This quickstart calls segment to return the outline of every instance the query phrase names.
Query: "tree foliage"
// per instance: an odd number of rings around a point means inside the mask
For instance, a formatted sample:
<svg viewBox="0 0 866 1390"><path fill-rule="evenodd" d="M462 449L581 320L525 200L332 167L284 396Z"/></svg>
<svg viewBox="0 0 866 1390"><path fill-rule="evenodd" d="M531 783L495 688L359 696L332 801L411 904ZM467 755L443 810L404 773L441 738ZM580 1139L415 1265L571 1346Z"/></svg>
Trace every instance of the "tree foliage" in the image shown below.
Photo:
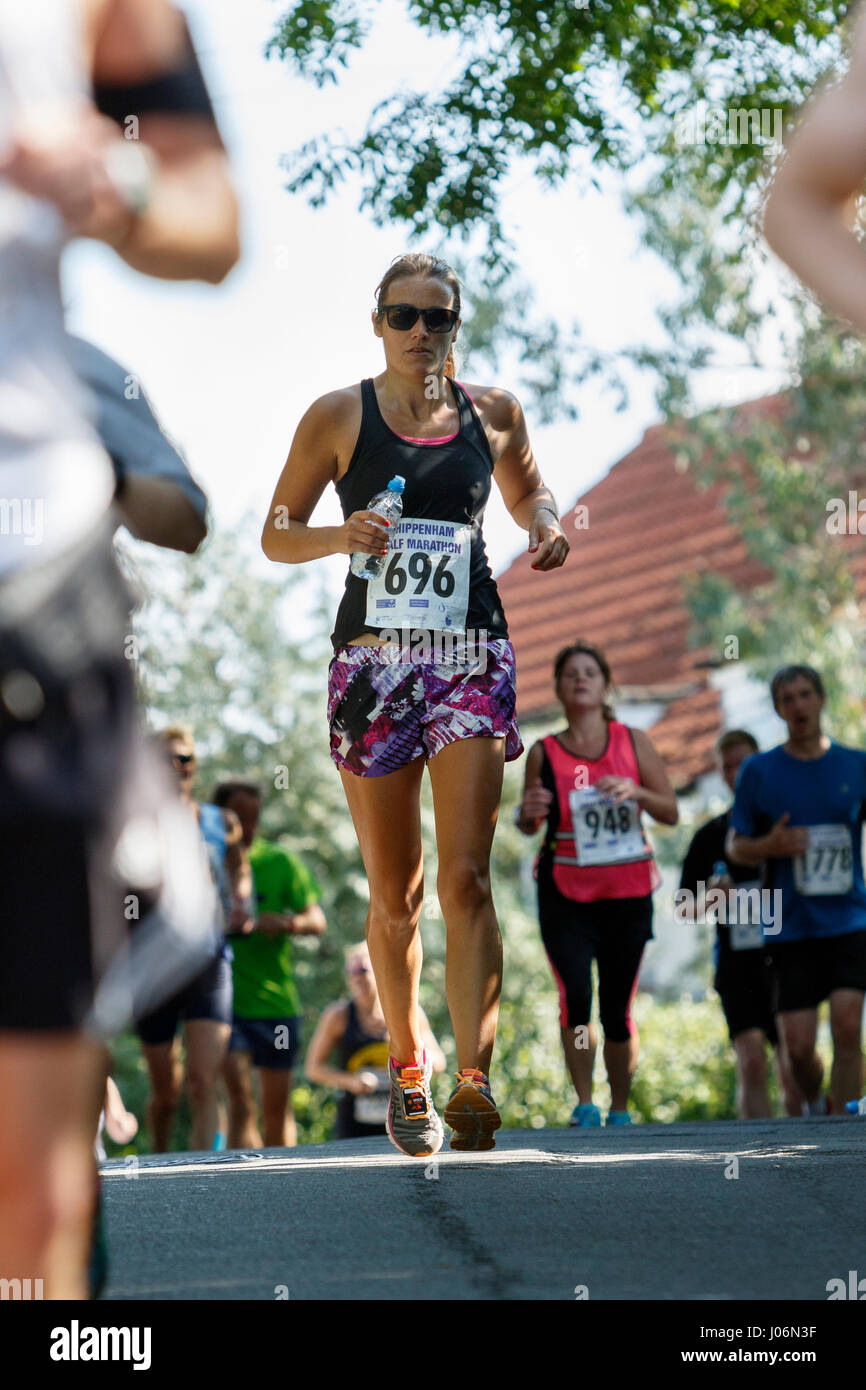
<svg viewBox="0 0 866 1390"><path fill-rule="evenodd" d="M440 90L393 90L374 106L360 138L329 130L288 155L289 186L319 206L349 174L361 177L361 204L380 225L402 224L416 236L481 234L491 267L507 259L510 239L502 221L501 196L508 174L524 160L542 185L555 185L578 173L591 180L593 165L627 171L648 154L661 160L668 187L688 177L712 189L716 197L734 188L733 213L761 174L762 150L752 143L690 145L687 159L676 135L678 124L703 101L727 109L777 109L786 121L819 75L839 55L834 33L848 6L835 0L594 0L409 0L407 16L427 33L458 38L458 71ZM268 49L318 85L335 81L370 33L379 8L372 0L300 0L283 15Z"/></svg>

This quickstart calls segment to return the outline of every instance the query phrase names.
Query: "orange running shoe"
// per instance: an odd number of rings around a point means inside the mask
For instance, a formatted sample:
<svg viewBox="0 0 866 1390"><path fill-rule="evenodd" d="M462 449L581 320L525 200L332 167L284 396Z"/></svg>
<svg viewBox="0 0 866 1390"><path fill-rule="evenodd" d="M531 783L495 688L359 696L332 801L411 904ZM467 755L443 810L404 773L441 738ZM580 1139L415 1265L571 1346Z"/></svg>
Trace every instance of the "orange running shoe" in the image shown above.
<svg viewBox="0 0 866 1390"><path fill-rule="evenodd" d="M389 1058L390 1100L386 1124L386 1132L393 1145L400 1151L413 1157L428 1157L439 1151L444 1138L442 1123L435 1109L430 1092L431 1064L426 1054L424 1064L410 1063L399 1067Z"/></svg>
<svg viewBox="0 0 866 1390"><path fill-rule="evenodd" d="M457 1150L489 1150L495 1147L494 1131L500 1127L502 1122L492 1095L488 1077L477 1068L466 1068L455 1073L458 1083L452 1092L444 1112L444 1119L453 1132L451 1136L451 1148Z"/></svg>

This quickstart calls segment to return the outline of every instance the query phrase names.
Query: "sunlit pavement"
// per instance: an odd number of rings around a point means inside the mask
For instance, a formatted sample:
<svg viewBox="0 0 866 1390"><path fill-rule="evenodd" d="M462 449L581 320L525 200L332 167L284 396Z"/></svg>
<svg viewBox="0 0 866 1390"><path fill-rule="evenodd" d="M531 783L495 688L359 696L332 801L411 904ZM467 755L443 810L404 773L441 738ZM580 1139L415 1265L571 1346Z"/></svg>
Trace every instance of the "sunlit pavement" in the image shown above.
<svg viewBox="0 0 866 1390"><path fill-rule="evenodd" d="M436 1160L403 1158L384 1137L280 1150L178 1155L108 1161L102 1168L110 1257L109 1299L552 1299L826 1300L828 1280L866 1271L866 1119L835 1117L827 1119L646 1125L624 1129L499 1131L496 1150L479 1154L451 1153L446 1146Z"/></svg>

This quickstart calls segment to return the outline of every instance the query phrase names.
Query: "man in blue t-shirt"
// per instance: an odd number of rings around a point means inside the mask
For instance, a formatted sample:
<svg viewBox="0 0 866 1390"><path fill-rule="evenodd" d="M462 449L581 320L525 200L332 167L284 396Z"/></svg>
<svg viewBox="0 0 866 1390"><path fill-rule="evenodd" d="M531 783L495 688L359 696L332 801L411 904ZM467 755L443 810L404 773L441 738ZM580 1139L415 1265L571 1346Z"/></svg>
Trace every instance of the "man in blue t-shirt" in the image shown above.
<svg viewBox="0 0 866 1390"><path fill-rule="evenodd" d="M866 904L860 836L866 800L866 753L835 743L820 731L825 696L822 678L813 668L803 665L781 668L770 683L774 708L788 726L788 741L769 752L755 754L744 763L738 780L726 849L733 862L756 866L765 860L765 886L781 904L781 930L777 910L763 918L775 976L776 1005L794 1076L805 1097L804 1114L828 1114L828 1098L821 1094L823 1067L816 1050L818 1004L828 998L834 1053L829 1096L837 1113L862 1093L861 1025L866 984Z"/></svg>

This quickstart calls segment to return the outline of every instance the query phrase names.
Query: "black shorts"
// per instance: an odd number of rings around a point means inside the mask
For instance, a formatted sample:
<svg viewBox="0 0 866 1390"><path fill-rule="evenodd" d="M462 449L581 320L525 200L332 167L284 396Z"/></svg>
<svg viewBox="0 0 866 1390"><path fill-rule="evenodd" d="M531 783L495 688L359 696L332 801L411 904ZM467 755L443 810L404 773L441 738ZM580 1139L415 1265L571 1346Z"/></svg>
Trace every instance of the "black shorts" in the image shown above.
<svg viewBox="0 0 866 1390"><path fill-rule="evenodd" d="M181 1018L187 1021L208 1020L231 1025L233 992L231 963L224 955L219 955L204 968L193 980L156 1010L140 1019L137 1025L137 1034L145 1045L158 1045L173 1042Z"/></svg>
<svg viewBox="0 0 866 1390"><path fill-rule="evenodd" d="M94 974L91 934L91 893L88 875L89 835L80 821L44 818L18 823L0 819L0 1028L27 1031L78 1030L92 1005Z"/></svg>
<svg viewBox="0 0 866 1390"><path fill-rule="evenodd" d="M252 1065L257 1068L288 1071L294 1067L300 1046L300 1018L295 1016L276 1017L268 1019L256 1018L244 1018L234 1014L228 1052L245 1052L251 1054Z"/></svg>
<svg viewBox="0 0 866 1390"><path fill-rule="evenodd" d="M816 1007L838 989L852 989L866 992L866 930L839 935L776 943L770 949L775 985L774 1001L776 1013Z"/></svg>
<svg viewBox="0 0 866 1390"><path fill-rule="evenodd" d="M589 1025L592 1005L592 959L597 959L599 977L599 1009L602 1029L608 1042L627 1041L633 1032L629 1010L636 990L642 955L647 942L652 938L653 896L598 900L584 903L564 897L557 888L548 869L539 865L537 885L541 934L560 992L560 1021L562 1028Z"/></svg>
<svg viewBox="0 0 866 1390"><path fill-rule="evenodd" d="M766 950L758 948L753 950L733 951L729 949L720 953L714 981L714 986L720 997L731 1040L746 1030L760 1029L775 1048L779 1041L774 1011L773 970Z"/></svg>

